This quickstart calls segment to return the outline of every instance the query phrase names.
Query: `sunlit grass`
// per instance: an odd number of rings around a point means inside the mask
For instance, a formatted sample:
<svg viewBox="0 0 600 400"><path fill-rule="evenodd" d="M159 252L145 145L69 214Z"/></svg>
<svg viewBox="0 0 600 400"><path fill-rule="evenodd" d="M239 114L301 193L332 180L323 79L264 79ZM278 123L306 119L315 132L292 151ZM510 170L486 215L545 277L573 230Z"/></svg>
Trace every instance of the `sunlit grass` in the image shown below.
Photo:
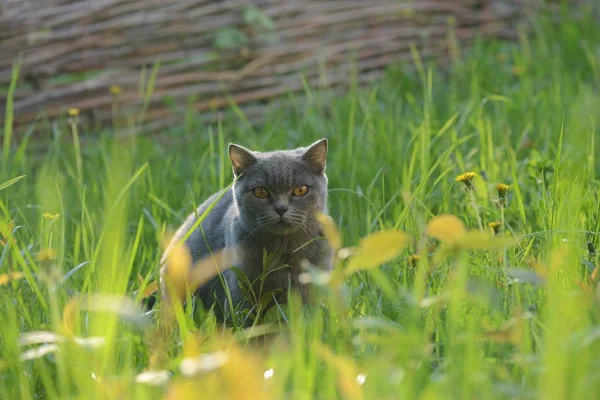
<svg viewBox="0 0 600 400"><path fill-rule="evenodd" d="M29 147L35 135L4 152L0 179L0 398L127 398L345 398L552 398L587 399L600 391L600 327L598 254L600 227L600 167L596 147L600 114L599 25L585 15L577 19L564 15L559 25L542 18L535 26L535 38L521 36L520 44L475 43L472 51L445 70L420 64L414 73L401 67L391 68L381 82L330 100L315 91L306 105L275 109L256 132L237 113L215 126L206 126L200 118L164 133L160 142L143 137L114 140L108 131L95 136L79 130L75 114L56 126L49 150L37 154ZM205 197L227 186L232 178L225 149L228 140L261 150L302 146L325 135L329 140L330 219L321 216L324 234L336 250L336 266L330 275L309 268L301 278L314 283L319 306L303 308L297 295L274 307L247 330L235 318L232 326L220 326L211 312L174 304L171 317L159 312L144 313L141 302L156 290L162 245L168 236ZM145 105L129 127L141 131L147 101L160 74L156 67L139 91ZM4 145L16 142L9 123L2 132ZM113 117L119 124L118 90L115 86ZM177 281L182 298L187 285ZM13 118L9 100L6 115Z"/></svg>

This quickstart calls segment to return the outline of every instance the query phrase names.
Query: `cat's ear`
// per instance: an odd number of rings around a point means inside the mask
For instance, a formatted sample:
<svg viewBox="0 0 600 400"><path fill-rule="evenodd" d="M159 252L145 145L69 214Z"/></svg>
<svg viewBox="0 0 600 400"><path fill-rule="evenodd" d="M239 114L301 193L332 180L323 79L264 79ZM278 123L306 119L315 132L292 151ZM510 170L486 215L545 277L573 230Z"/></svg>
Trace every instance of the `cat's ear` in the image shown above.
<svg viewBox="0 0 600 400"><path fill-rule="evenodd" d="M254 164L257 160L250 150L238 145L230 144L229 147L229 155L235 177L244 172L247 168Z"/></svg>
<svg viewBox="0 0 600 400"><path fill-rule="evenodd" d="M326 138L319 140L307 148L301 158L310 166L317 171L320 172L324 171L326 164L326 159L328 144L328 142Z"/></svg>

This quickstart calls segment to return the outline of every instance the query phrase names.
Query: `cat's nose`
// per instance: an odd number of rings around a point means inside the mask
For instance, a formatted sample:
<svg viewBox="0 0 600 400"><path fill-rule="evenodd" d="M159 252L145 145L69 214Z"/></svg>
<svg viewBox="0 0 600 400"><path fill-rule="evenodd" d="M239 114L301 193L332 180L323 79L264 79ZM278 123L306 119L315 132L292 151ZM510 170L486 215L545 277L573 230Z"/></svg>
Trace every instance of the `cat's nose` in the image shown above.
<svg viewBox="0 0 600 400"><path fill-rule="evenodd" d="M278 213L279 216L283 216L285 214L288 209L288 207L286 206L278 206L273 209Z"/></svg>

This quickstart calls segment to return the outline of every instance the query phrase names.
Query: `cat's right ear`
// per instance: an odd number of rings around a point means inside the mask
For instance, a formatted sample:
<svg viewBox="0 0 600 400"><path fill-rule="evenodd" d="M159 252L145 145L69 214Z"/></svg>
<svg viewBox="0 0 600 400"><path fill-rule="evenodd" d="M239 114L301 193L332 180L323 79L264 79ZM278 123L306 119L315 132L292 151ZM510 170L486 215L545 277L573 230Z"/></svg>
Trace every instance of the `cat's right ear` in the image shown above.
<svg viewBox="0 0 600 400"><path fill-rule="evenodd" d="M317 141L307 148L302 156L303 160L308 163L308 165L318 172L322 172L325 170L328 145L328 142L326 138Z"/></svg>
<svg viewBox="0 0 600 400"><path fill-rule="evenodd" d="M233 170L234 175L238 176L244 172L247 168L254 164L257 160L250 150L238 145L233 144L229 144L229 155Z"/></svg>

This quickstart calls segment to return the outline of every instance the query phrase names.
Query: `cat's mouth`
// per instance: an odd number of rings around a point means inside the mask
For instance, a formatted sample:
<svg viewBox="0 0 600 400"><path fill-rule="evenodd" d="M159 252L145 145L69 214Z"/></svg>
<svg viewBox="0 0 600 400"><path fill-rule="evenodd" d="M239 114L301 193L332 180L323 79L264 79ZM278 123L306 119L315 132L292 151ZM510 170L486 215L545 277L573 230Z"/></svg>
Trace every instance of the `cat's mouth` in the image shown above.
<svg viewBox="0 0 600 400"><path fill-rule="evenodd" d="M278 221L272 225L271 224L270 230L274 233L282 235L288 234L295 230L296 227L295 224L287 220L282 217L280 217Z"/></svg>
<svg viewBox="0 0 600 400"><path fill-rule="evenodd" d="M280 216L279 219L280 220L276 223L279 225L292 225L292 223L288 221L282 216Z"/></svg>

